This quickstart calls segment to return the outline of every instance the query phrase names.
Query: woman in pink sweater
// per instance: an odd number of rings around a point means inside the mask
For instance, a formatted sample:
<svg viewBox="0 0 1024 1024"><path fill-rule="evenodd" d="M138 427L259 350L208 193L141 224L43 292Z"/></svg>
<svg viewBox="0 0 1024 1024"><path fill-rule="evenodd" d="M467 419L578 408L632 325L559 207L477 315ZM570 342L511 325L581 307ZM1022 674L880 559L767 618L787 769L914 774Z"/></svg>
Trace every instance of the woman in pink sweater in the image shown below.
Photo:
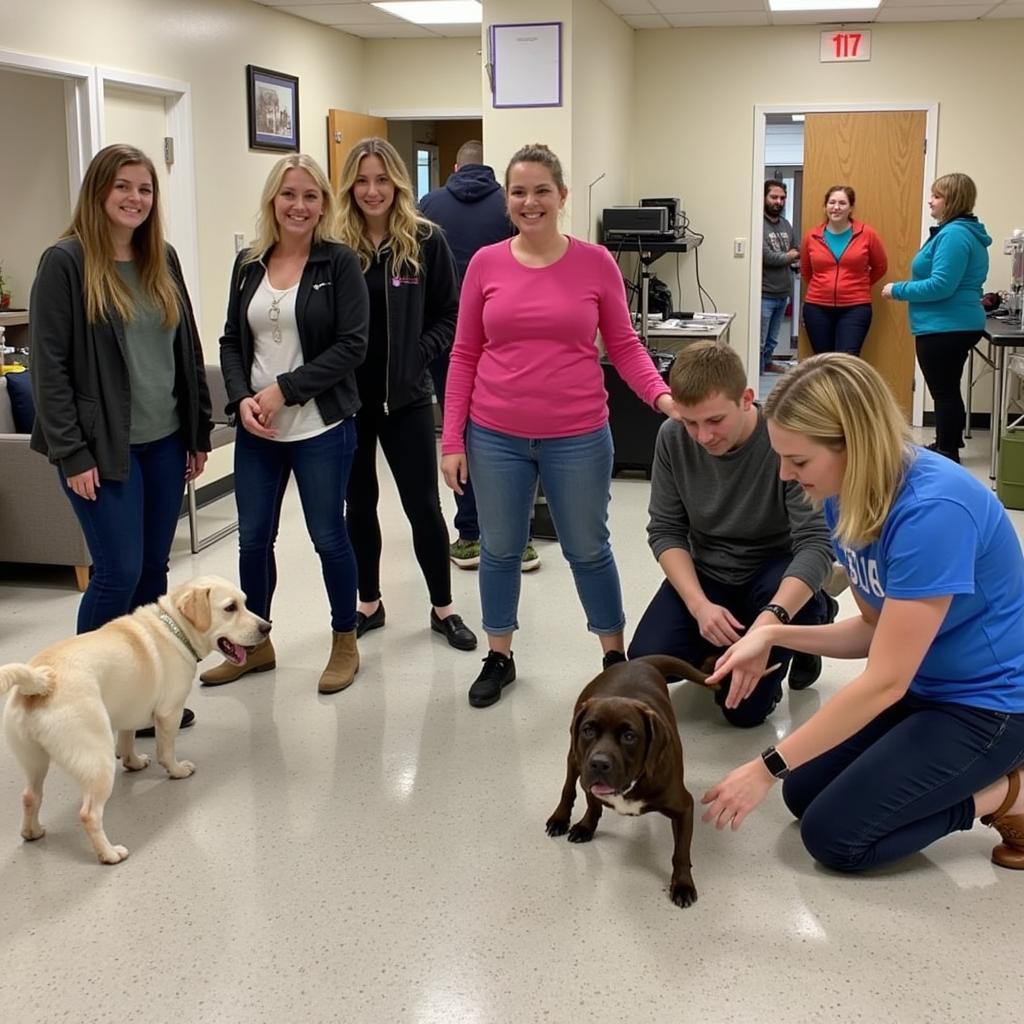
<svg viewBox="0 0 1024 1024"><path fill-rule="evenodd" d="M620 271L606 249L561 234L558 218L568 195L559 160L545 145L520 148L509 163L505 181L510 219L520 234L476 252L463 281L456 337L448 374L441 468L447 484L459 493L471 473L476 494L481 532L480 583L483 623L490 645L483 669L469 690L469 704L482 708L499 701L503 687L516 678L511 643L516 628L522 551L528 540L530 512L538 476L543 486L564 554L570 564L590 631L599 636L606 666L624 658L624 616L619 578L610 545L607 517L613 453L603 375L595 340L598 328L615 369L643 401L668 415L676 411L668 389L633 330Z"/></svg>

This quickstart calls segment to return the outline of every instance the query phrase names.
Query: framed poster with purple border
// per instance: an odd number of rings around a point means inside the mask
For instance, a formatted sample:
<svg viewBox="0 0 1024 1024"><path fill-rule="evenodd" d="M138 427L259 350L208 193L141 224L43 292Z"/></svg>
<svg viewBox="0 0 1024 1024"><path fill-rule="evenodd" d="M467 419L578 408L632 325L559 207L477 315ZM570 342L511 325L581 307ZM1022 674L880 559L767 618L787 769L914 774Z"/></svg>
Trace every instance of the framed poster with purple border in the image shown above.
<svg viewBox="0 0 1024 1024"><path fill-rule="evenodd" d="M490 62L493 107L498 108L525 107L557 107L562 105L562 81L561 62L562 22L549 23L495 24L489 28Z"/></svg>

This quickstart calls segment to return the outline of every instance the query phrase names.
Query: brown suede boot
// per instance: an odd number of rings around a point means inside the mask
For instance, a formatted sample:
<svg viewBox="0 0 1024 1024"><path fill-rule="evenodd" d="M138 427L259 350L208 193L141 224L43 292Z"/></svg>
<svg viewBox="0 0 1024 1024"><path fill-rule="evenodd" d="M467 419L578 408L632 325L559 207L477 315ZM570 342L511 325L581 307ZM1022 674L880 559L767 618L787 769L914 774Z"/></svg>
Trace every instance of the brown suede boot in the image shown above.
<svg viewBox="0 0 1024 1024"><path fill-rule="evenodd" d="M331 694L336 693L350 686L360 666L356 629L345 633L333 632L330 658L319 680L318 691L323 694Z"/></svg>
<svg viewBox="0 0 1024 1024"><path fill-rule="evenodd" d="M1017 800L1020 790L1022 769L1017 769L1007 775L1009 783L1007 795L1002 804L994 813L981 818L981 824L997 829L1003 841L992 850L992 861L997 865L1012 869L1024 870L1024 812L1012 815L1006 813Z"/></svg>
<svg viewBox="0 0 1024 1024"><path fill-rule="evenodd" d="M276 667L276 655L271 641L268 637L249 654L244 664L238 665L225 659L221 664L202 673L199 678L203 686L217 686L232 682L247 674L271 670Z"/></svg>

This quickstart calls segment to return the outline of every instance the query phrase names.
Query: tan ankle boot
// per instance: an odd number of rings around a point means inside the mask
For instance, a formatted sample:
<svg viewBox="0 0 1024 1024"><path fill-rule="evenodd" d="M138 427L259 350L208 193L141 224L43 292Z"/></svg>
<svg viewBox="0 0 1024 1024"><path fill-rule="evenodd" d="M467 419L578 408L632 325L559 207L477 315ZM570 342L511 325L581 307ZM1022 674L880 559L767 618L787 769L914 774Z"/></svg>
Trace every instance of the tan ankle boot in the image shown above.
<svg viewBox="0 0 1024 1024"><path fill-rule="evenodd" d="M201 684L205 686L217 686L232 682L245 675L251 673L267 671L276 668L276 655L269 637L255 648L248 656L244 664L239 665L227 660L220 665L206 671L200 675Z"/></svg>
<svg viewBox="0 0 1024 1024"><path fill-rule="evenodd" d="M324 694L336 693L348 687L352 683L360 665L356 636L356 629L345 633L333 632L332 637L332 646L329 660L319 680L318 691Z"/></svg>
<svg viewBox="0 0 1024 1024"><path fill-rule="evenodd" d="M1017 769L1007 775L1009 784L1007 795L1002 804L994 813L981 817L981 824L997 829L1003 841L992 850L992 861L1000 866L1024 871L1024 812L1012 815L1006 813L1016 801L1020 791L1022 769Z"/></svg>

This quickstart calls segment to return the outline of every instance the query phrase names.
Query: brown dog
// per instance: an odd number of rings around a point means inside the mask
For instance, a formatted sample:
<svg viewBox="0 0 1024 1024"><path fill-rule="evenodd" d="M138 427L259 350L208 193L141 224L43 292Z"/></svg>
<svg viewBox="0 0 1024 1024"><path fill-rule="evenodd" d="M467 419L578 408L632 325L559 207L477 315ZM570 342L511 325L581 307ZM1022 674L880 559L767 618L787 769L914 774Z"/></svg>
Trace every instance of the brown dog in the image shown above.
<svg viewBox="0 0 1024 1024"><path fill-rule="evenodd" d="M559 805L545 825L549 836L567 835L570 843L591 841L605 805L627 816L657 811L672 819L674 848L670 895L676 905L687 908L698 899L691 872L690 850L693 820L693 799L684 784L682 747L665 677L679 677L703 684L707 676L683 660L667 656L649 656L613 665L590 682L577 699L572 724L566 776ZM569 821L575 798L577 778L582 781L588 807L586 814L570 828Z"/></svg>

